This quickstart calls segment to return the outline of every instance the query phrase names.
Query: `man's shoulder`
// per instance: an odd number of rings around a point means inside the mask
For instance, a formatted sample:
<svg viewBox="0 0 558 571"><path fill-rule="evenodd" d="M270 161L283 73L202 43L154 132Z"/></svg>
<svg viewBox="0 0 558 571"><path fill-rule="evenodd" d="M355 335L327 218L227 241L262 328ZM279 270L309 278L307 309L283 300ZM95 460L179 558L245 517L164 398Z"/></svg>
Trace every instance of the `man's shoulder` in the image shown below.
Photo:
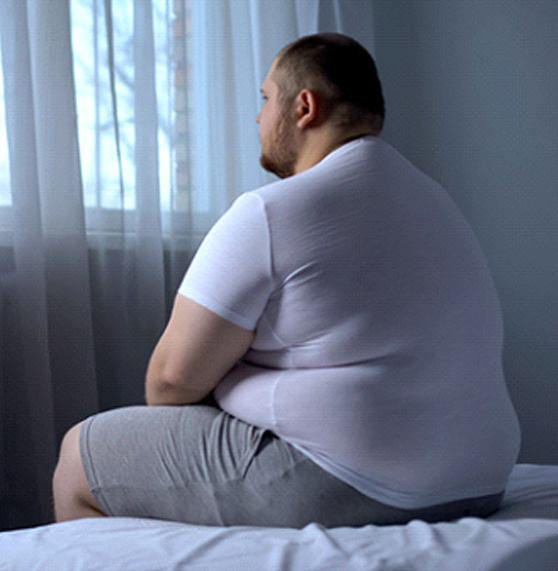
<svg viewBox="0 0 558 571"><path fill-rule="evenodd" d="M266 208L284 207L289 203L294 200L300 199L305 193L305 191L313 186L314 177L308 176L308 171L283 179L272 182L253 190L247 192L242 195L243 201L257 201Z"/></svg>
<svg viewBox="0 0 558 571"><path fill-rule="evenodd" d="M305 194L322 189L334 180L338 171L335 161L328 160L328 162L320 163L298 174L270 183L251 191L246 194L252 194L258 196L265 202L276 200L284 202L287 197L298 198L302 198Z"/></svg>
<svg viewBox="0 0 558 571"><path fill-rule="evenodd" d="M369 180L373 175L377 176L376 172L370 172L373 155L381 155L381 161L398 154L391 146L375 137L370 136L351 141L327 155L317 164L303 172L284 179L277 180L247 192L243 196L257 198L263 204L271 208L286 209L289 205L302 206L306 201L310 203L330 191L334 194L340 187L347 189L346 179L354 180L357 176Z"/></svg>

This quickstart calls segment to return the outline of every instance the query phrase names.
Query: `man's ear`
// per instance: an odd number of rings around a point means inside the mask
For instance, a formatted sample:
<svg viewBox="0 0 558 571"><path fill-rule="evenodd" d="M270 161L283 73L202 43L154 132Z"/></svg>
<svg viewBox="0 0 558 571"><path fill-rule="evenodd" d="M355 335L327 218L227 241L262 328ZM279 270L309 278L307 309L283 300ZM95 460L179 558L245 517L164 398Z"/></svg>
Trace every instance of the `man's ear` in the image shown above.
<svg viewBox="0 0 558 571"><path fill-rule="evenodd" d="M321 102L319 96L314 92L307 89L301 90L296 99L295 105L297 122L297 127L302 128L310 126L318 121L321 114Z"/></svg>

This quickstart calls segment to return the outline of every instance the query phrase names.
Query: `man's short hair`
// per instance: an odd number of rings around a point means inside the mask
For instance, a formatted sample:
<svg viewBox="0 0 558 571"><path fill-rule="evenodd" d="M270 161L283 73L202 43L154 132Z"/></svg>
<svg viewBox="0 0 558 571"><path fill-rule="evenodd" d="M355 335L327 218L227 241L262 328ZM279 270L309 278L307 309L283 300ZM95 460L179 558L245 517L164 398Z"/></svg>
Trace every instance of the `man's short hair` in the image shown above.
<svg viewBox="0 0 558 571"><path fill-rule="evenodd" d="M289 104L303 88L311 89L321 96L326 105L326 110L333 123L342 127L355 127L363 124L371 124L381 129L385 115L385 104L375 62L367 50L355 40L345 35L333 33L323 33L303 37L284 47L277 55L274 78L279 87L279 98L285 104Z"/></svg>

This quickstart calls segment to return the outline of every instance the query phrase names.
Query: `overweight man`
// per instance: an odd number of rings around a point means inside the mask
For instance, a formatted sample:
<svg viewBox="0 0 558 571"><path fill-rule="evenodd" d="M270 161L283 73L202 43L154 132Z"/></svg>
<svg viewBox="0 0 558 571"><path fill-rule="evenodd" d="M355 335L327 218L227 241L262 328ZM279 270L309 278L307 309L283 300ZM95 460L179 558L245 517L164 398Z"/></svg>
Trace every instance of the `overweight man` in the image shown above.
<svg viewBox="0 0 558 571"><path fill-rule="evenodd" d="M181 283L168 324L152 355L146 377L147 406L122 408L97 415L71 429L64 439L54 479L55 513L58 521L97 516L139 516L209 525L249 525L302 527L313 521L327 527L402 524L416 518L431 522L490 515L498 509L519 449L519 425L506 388L502 365L503 325L496 289L474 233L446 192L379 137L384 118L384 99L374 60L360 44L341 34L319 34L299 39L279 52L261 88L263 103L258 119L262 149L261 164L281 180L241 195L206 237Z"/></svg>

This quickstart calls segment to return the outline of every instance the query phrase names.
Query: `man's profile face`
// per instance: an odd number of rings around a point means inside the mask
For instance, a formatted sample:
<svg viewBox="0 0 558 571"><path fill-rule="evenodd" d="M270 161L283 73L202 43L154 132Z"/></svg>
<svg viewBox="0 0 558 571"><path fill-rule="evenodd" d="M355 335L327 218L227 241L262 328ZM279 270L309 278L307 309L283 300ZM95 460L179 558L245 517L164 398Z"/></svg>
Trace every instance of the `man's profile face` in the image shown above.
<svg viewBox="0 0 558 571"><path fill-rule="evenodd" d="M260 137L262 152L260 159L261 166L266 170L275 174L280 178L286 178L294 174L297 155L294 143L294 121L282 104L279 98L279 87L272 78L274 69L274 64L262 85L261 91L264 98L264 103L256 119L260 127Z"/></svg>

